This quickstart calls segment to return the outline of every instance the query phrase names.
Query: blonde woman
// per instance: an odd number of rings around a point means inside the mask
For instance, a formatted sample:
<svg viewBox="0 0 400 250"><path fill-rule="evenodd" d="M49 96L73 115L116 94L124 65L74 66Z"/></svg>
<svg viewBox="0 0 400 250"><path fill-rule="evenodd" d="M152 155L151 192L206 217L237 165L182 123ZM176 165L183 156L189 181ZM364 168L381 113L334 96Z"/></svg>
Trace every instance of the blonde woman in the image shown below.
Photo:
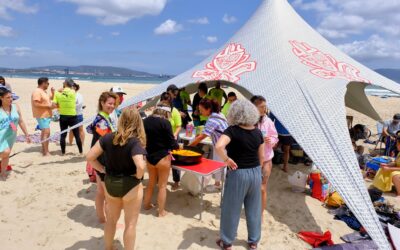
<svg viewBox="0 0 400 250"><path fill-rule="evenodd" d="M109 250L113 249L113 242L116 230L116 225L123 208L125 215L124 248L129 250L134 249L136 234L136 226L142 202L143 194L143 187L141 182L144 172L146 166L145 155L146 138L142 120L137 109L125 109L122 113L118 123L118 132L107 134L101 138L89 152L87 156L87 161L98 171L105 174L105 192L107 207L104 237L105 241L105 249ZM105 154L106 162L105 167L96 159L103 153Z"/></svg>

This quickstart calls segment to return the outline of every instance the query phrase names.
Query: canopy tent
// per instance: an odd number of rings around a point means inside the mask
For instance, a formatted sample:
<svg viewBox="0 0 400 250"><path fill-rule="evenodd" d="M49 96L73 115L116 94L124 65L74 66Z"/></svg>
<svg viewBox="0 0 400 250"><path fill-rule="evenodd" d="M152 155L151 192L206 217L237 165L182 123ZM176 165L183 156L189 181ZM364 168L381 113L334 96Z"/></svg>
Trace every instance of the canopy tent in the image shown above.
<svg viewBox="0 0 400 250"><path fill-rule="evenodd" d="M374 210L357 163L347 129L345 103L350 107L379 121L379 116L366 98L364 90L365 86L373 84L400 94L400 85L380 75L359 63L343 53L321 36L298 15L286 0L265 0L244 27L219 50L204 61L186 72L143 93L126 101L120 108L132 105L140 101L156 97L166 90L168 85L174 84L180 88L193 83L204 81L224 80L242 91L265 96L271 109L327 177L368 232L380 249L391 249Z"/></svg>

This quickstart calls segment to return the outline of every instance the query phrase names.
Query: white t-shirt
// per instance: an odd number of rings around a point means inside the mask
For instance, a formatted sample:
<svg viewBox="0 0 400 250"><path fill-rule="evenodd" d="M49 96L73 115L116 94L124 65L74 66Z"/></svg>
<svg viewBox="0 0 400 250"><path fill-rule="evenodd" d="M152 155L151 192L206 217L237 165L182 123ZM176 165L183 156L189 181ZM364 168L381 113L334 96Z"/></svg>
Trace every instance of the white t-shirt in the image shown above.
<svg viewBox="0 0 400 250"><path fill-rule="evenodd" d="M80 93L76 93L76 111L77 115L81 115L83 114L83 110L84 102L83 97Z"/></svg>

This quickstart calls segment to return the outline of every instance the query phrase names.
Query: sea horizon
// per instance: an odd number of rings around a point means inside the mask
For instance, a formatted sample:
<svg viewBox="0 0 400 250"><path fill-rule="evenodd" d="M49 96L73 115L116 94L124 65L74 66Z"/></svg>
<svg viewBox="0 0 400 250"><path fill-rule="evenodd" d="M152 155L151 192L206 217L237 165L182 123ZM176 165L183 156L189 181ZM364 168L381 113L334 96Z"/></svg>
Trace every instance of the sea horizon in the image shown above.
<svg viewBox="0 0 400 250"><path fill-rule="evenodd" d="M171 78L161 77L145 77L123 76L99 76L93 75L87 76L89 75L61 74L32 74L34 73L26 74L22 74L20 73L16 74L4 73L0 73L0 75L8 79L8 81L13 81L9 79L17 78L32 79L37 79L41 77L46 77L50 79L57 80L61 80L65 79L70 78L76 81L102 82L119 83L136 84L140 83L141 84L159 84L163 82L167 81Z"/></svg>

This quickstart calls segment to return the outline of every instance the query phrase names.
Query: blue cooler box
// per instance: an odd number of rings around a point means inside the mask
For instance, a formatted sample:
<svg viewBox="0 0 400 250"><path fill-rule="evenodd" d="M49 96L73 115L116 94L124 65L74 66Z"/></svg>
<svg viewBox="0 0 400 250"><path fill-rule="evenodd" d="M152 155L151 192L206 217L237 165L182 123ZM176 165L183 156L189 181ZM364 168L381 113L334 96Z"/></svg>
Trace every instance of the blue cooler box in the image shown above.
<svg viewBox="0 0 400 250"><path fill-rule="evenodd" d="M367 162L366 167L371 169L375 171L378 171L380 169L380 165L384 163L386 163L386 164L391 162L391 159L386 157L375 157L377 158L373 158L371 161Z"/></svg>

